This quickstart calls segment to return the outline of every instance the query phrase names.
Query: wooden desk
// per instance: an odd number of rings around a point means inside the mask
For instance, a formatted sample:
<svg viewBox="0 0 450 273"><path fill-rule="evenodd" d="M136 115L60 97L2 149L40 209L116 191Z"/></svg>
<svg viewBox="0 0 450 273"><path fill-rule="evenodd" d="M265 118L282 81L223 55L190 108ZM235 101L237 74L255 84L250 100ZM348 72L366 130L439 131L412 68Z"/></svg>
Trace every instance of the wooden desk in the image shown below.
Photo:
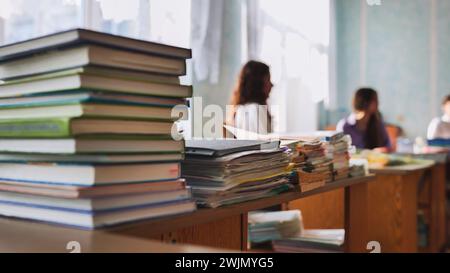
<svg viewBox="0 0 450 273"><path fill-rule="evenodd" d="M103 231L86 231L49 225L40 223L14 219L0 218L0 253L70 253L73 248L66 249L68 243L74 241L79 242L81 253L152 253L199 253L210 252L215 253L232 252L227 250L189 245L178 245L168 244L152 240L146 240L110 234Z"/></svg>
<svg viewBox="0 0 450 273"><path fill-rule="evenodd" d="M429 252L434 253L442 251L445 247L447 243L447 203L446 188L448 173L448 152L432 152L416 154L408 154L406 155L421 159L432 160L436 163L428 174L427 178L422 185L419 185L419 209L424 210L428 226L428 247L419 248L421 252Z"/></svg>
<svg viewBox="0 0 450 273"><path fill-rule="evenodd" d="M214 209L200 209L195 212L165 219L146 221L110 229L106 232L135 237L159 239L176 243L190 243L218 247L224 247L232 249L247 250L247 231L248 227L247 214L249 212L287 203L291 201L321 194L338 189L344 189L346 198L345 204L346 214L345 223L346 231L346 247L348 252L366 252L367 236L367 182L372 181L374 176L348 179L328 184L324 187L306 193L294 192L289 192L272 197Z"/></svg>
<svg viewBox="0 0 450 273"><path fill-rule="evenodd" d="M388 167L383 169L371 170L376 176L375 181L368 184L368 221L369 225L368 234L370 241L376 241L380 242L382 252L418 252L417 219L419 183L425 179L425 182L432 181L434 164L427 164L423 165L396 167ZM326 195L313 197L288 204L288 209L301 209L305 223L305 228L311 229L324 228L342 228L344 225L344 192L341 190L337 190ZM432 175L425 175L428 171ZM437 232L431 231L434 235Z"/></svg>
<svg viewBox="0 0 450 273"><path fill-rule="evenodd" d="M369 186L369 235L371 239L380 242L383 252L403 252L414 253L418 252L418 234L417 223L418 199L419 185L425 177L426 171L429 171L433 165L423 165L425 166L392 167L388 167L378 170L370 170L378 176L374 184Z"/></svg>
<svg viewBox="0 0 450 273"><path fill-rule="evenodd" d="M346 251L351 252L366 252L367 236L367 182L372 181L374 176L349 179L328 184L324 187L306 193L296 192L289 192L276 196L215 209L200 209L192 213L153 220L147 220L117 227L94 231L86 231L22 220L13 220L5 218L0 218L0 252L68 252L65 248L69 241L79 241L82 247L82 252L224 252L216 249L247 250L247 233L248 225L247 216L248 212L286 203L294 200L322 194L337 189L344 189L346 194L346 218L345 222L346 232ZM217 247L215 248L208 248L185 245L191 244ZM161 241L182 244L178 246L160 243Z"/></svg>

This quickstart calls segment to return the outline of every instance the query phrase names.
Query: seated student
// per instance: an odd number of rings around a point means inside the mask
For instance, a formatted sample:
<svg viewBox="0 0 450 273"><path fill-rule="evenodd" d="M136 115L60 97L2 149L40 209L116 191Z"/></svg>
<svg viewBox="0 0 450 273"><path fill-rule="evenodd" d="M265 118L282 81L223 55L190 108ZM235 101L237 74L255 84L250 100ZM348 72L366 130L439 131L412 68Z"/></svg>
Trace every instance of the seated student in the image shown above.
<svg viewBox="0 0 450 273"><path fill-rule="evenodd" d="M238 81L231 100L232 110L227 120L227 124L243 130L259 134L267 134L272 133L272 117L268 109L267 102L273 85L271 82L270 67L263 63L254 61L250 61L245 64L240 73Z"/></svg>
<svg viewBox="0 0 450 273"><path fill-rule="evenodd" d="M368 88L362 88L357 91L354 96L353 103L354 112L348 117L340 121L337 126L337 130L350 135L352 139L352 143L359 149L372 149L381 152L390 152L392 148L384 122L378 108L379 103L378 99L378 95L375 90Z"/></svg>
<svg viewBox="0 0 450 273"><path fill-rule="evenodd" d="M447 95L443 100L442 105L442 109L444 113L443 117L438 117L432 120L429 125L427 134L427 138L430 140L437 139L450 139L450 95Z"/></svg>

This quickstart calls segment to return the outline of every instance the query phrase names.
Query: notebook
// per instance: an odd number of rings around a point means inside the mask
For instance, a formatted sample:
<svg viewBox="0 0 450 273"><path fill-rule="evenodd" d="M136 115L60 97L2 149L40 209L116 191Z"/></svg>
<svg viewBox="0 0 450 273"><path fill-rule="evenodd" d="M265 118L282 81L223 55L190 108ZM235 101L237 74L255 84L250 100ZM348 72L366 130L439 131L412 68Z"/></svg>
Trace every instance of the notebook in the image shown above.
<svg viewBox="0 0 450 273"><path fill-rule="evenodd" d="M234 153L247 151L258 150L264 150L275 149L279 147L280 141L270 141L248 140L239 140L226 139L222 140L186 140L186 155L195 155L215 157L220 157Z"/></svg>

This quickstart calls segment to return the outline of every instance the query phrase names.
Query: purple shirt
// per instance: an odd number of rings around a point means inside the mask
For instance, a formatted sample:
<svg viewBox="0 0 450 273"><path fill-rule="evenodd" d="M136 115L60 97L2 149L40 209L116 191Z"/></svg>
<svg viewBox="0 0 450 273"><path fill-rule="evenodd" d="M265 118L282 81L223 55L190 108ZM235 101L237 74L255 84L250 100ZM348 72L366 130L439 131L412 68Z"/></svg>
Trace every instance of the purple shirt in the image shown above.
<svg viewBox="0 0 450 273"><path fill-rule="evenodd" d="M352 114L345 119L341 120L338 124L336 130L344 133L350 135L352 139L352 143L356 148L361 149L366 149L366 144L364 138L365 132L359 130L356 125L356 115ZM384 147L391 148L391 144L384 122L381 120L380 128L382 128L382 142L383 144L379 147Z"/></svg>

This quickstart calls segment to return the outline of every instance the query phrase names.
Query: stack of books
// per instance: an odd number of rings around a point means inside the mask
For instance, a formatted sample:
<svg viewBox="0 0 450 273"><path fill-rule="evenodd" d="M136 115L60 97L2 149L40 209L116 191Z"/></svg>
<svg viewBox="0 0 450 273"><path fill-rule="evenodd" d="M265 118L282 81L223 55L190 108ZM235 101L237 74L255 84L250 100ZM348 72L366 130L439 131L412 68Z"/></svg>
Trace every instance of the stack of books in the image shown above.
<svg viewBox="0 0 450 273"><path fill-rule="evenodd" d="M292 210L290 211L260 212L252 212L248 214L249 234L249 240L252 245L257 245L274 240L285 238L298 237L302 231L302 225L301 212L298 210Z"/></svg>
<svg viewBox="0 0 450 273"><path fill-rule="evenodd" d="M325 144L322 140L314 139L316 140L304 141L300 141L296 144L295 151L295 156L293 157L293 161L297 170L298 177L301 191L304 192L309 191L324 186L327 182L331 182L333 179L333 160L327 156Z"/></svg>
<svg viewBox="0 0 450 273"><path fill-rule="evenodd" d="M345 230L341 229L336 230L304 230L301 235L301 236L289 238L275 240L271 243L275 252L288 253L344 253Z"/></svg>
<svg viewBox="0 0 450 273"><path fill-rule="evenodd" d="M186 59L191 57L191 50L80 29L76 29L15 44L0 47L0 187L0 214L9 216L56 223L90 229L149 218L159 217L194 211L196 207L184 180L180 178L180 162L183 158L184 146L183 141L175 141L172 136L177 132L175 119L171 114L174 105L186 104L186 98L192 96L192 87L181 85L178 77L186 73Z"/></svg>
<svg viewBox="0 0 450 273"><path fill-rule="evenodd" d="M329 158L332 159L333 165L333 180L337 180L344 179L349 177L350 159L351 140L350 136L346 135L342 133L336 133L331 137L327 138L326 147L327 153Z"/></svg>
<svg viewBox="0 0 450 273"><path fill-rule="evenodd" d="M186 142L186 157L182 165L182 177L186 179L188 184L192 188L193 196L199 205L213 208L271 196L294 188L289 179L291 172L289 168L290 160L289 149L279 148L279 141L270 142L262 141L230 140L192 140Z"/></svg>

